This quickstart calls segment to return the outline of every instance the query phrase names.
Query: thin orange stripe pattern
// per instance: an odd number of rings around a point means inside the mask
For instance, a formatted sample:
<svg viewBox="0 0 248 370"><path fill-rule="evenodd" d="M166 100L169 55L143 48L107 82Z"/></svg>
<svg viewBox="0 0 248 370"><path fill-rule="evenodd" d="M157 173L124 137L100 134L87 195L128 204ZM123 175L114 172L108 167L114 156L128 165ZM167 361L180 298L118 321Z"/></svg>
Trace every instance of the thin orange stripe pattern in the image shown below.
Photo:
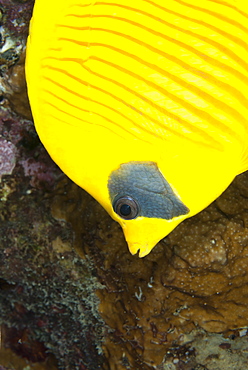
<svg viewBox="0 0 248 370"><path fill-rule="evenodd" d="M223 6L234 13L235 9L231 2L214 0L197 5L193 1L169 0L165 3L157 1L144 0L149 6L149 12L140 10L141 0L134 3L122 1L95 2L94 5L76 3L70 7L61 22L56 25L56 49L51 43L48 55L43 61L43 78L49 81L53 94L49 93L47 87L43 92L43 98L55 106L56 99L60 99L61 115L75 115L75 109L80 109L82 121L89 122L90 112L97 112L101 106L101 115L93 114L97 124L104 125L121 136L143 134L144 140L165 139L169 140L176 136L215 147L220 150L221 143L232 137L242 142L242 132L247 132L248 102L247 97L241 92L247 90L248 86L247 14L239 10L235 17L223 16L218 10ZM75 90L73 105L69 103L73 93L66 88L73 82ZM242 89L235 89L235 80ZM204 5L211 2L213 6L208 8Z"/></svg>

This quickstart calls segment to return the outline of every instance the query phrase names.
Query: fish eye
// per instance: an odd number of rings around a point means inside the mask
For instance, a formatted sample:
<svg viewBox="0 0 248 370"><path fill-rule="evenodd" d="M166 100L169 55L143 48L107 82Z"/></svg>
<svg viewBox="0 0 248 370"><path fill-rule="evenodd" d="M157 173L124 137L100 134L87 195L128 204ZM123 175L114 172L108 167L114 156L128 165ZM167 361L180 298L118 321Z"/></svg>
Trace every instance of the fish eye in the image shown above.
<svg viewBox="0 0 248 370"><path fill-rule="evenodd" d="M137 202L132 197L128 196L125 196L118 198L114 201L113 206L114 210L121 218L129 220L132 219L136 218L139 212L139 207Z"/></svg>

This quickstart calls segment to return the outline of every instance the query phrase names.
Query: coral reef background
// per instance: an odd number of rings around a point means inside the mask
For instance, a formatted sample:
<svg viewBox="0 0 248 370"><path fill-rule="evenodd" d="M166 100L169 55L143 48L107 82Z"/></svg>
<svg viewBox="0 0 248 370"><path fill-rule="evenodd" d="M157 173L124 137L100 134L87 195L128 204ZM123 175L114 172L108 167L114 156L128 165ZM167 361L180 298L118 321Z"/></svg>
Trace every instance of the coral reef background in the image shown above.
<svg viewBox="0 0 248 370"><path fill-rule="evenodd" d="M25 46L33 4L32 0L0 0L0 93L0 262L0 321L1 325L0 370L60 369L64 370L127 369L143 370L156 369L186 370L195 369L248 369L248 177L248 173L239 176L220 198L198 215L182 223L143 260L129 254L120 228L92 198L68 179L51 160L37 137L28 103L24 74Z"/></svg>

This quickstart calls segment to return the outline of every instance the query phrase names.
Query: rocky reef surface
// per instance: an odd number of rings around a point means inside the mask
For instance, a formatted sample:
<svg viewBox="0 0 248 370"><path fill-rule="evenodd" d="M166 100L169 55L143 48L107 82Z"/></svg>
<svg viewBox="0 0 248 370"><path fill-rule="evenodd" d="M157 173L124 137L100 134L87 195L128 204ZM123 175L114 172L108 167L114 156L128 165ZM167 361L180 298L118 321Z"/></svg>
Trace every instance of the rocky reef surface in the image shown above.
<svg viewBox="0 0 248 370"><path fill-rule="evenodd" d="M148 370L191 370L248 369L248 173L240 174L219 199L198 215L182 223L146 257L142 259L129 254L121 229L91 197L67 178L51 160L37 137L27 99L24 72L25 46L33 0L0 0L1 35L0 40L0 203L0 317L1 331L0 354L0 370L70 370L121 369Z"/></svg>

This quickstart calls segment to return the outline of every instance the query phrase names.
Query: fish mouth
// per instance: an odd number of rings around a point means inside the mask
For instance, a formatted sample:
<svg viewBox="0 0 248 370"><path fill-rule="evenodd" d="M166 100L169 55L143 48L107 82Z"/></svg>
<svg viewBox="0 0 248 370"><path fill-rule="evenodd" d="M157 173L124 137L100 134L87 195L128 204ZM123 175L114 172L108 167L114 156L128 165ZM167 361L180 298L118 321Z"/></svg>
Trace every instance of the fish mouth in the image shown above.
<svg viewBox="0 0 248 370"><path fill-rule="evenodd" d="M129 250L132 255L139 253L139 257L141 258L146 256L150 253L154 246L154 244L150 245L149 245L146 243L142 244L138 243L128 243Z"/></svg>

